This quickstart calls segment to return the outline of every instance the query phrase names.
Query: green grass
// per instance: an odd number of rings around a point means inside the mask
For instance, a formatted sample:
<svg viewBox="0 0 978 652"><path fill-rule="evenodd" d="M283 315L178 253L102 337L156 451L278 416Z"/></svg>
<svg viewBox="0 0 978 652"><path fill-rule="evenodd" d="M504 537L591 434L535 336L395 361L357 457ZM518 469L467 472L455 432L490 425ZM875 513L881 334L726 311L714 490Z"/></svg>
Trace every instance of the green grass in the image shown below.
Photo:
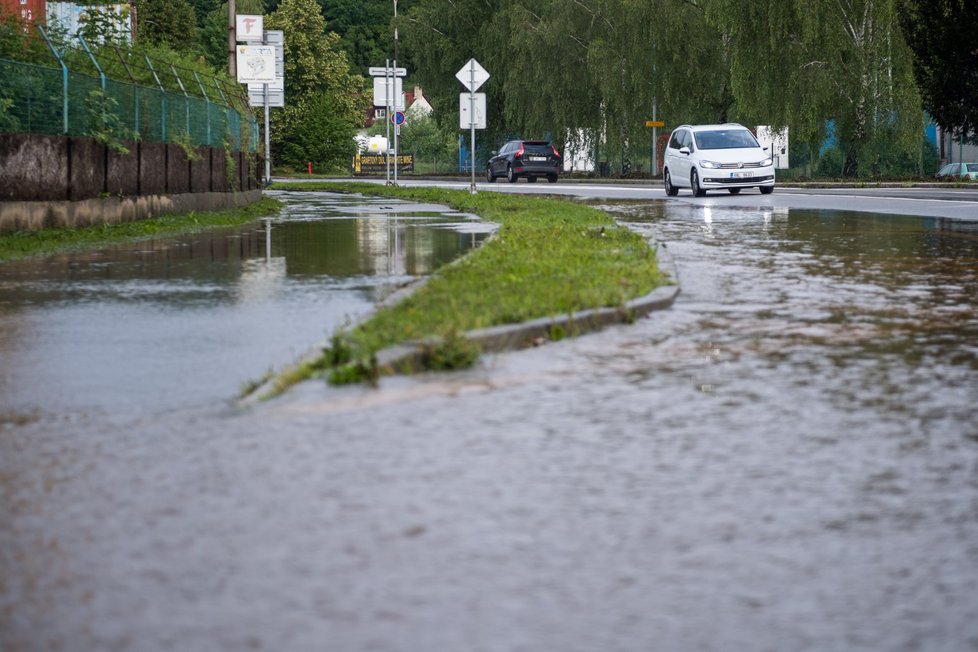
<svg viewBox="0 0 978 652"><path fill-rule="evenodd" d="M278 214L283 204L276 199L264 198L259 201L244 207L223 210L164 216L138 221L78 228L58 228L0 234L0 262L29 257L46 255L71 250L98 248L117 243L195 232L206 229L236 226L249 223L263 216Z"/></svg>
<svg viewBox="0 0 978 652"><path fill-rule="evenodd" d="M567 200L483 192L474 195L467 192L435 188L409 188L360 183L304 183L296 189L356 192L447 205L500 225L496 234L481 247L435 273L428 283L397 305L382 309L348 332L334 337L322 360L306 367L309 376L331 367L334 380L368 379L377 375L371 361L376 352L393 344L432 337L443 338L450 350L429 352L426 358L442 368L469 364L474 357L459 347L457 334L474 329L516 323L542 317L567 315L578 310L617 306L648 293L666 281L660 276L654 252L642 237L615 223L608 215L596 209ZM273 189L289 189L291 184L278 184Z"/></svg>

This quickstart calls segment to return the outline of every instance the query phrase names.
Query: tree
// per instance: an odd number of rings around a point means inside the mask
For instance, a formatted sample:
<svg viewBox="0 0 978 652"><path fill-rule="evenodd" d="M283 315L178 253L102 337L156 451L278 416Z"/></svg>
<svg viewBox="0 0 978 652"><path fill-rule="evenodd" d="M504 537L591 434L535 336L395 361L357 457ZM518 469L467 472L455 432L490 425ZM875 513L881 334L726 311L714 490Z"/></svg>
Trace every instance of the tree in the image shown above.
<svg viewBox="0 0 978 652"><path fill-rule="evenodd" d="M285 37L285 53L286 107L272 111L272 160L280 160L290 165L304 166L307 161L326 168L346 167L355 150L354 133L364 121L368 99L363 78L351 74L345 53L338 48L339 36L326 32L325 21L315 0L282 0L277 10L265 20L266 29L283 29Z"/></svg>
<svg viewBox="0 0 978 652"><path fill-rule="evenodd" d="M428 162L451 159L455 156L457 149L457 134L455 129L447 129L440 127L435 119L429 114L416 112L410 114L407 121L402 127L399 139L399 147L401 151L414 153L418 159Z"/></svg>
<svg viewBox="0 0 978 652"><path fill-rule="evenodd" d="M910 54L896 23L895 0L810 0L805 3L764 0L744 3L733 0L713 0L707 7L707 19L724 34L729 52L731 76L738 113L752 124L768 124L776 128L788 126L792 137L808 144L812 167L817 166L816 156L832 124L844 156L840 173L851 177L862 171L881 174L884 158L899 157L901 152L919 154L923 120L919 95L911 75Z"/></svg>
<svg viewBox="0 0 978 652"><path fill-rule="evenodd" d="M137 39L157 45L165 45L177 51L186 52L196 51L196 17L193 8L187 0L139 0L135 3L137 27Z"/></svg>
<svg viewBox="0 0 978 652"><path fill-rule="evenodd" d="M328 29L338 34L341 38L340 45L347 53L354 70L365 75L369 67L383 65L385 60L397 58L399 67L408 63L407 53L401 48L395 53L393 49L393 0L330 0L323 3L323 11ZM398 17L410 10L414 0L398 0Z"/></svg>
<svg viewBox="0 0 978 652"><path fill-rule="evenodd" d="M923 106L941 128L968 142L978 144L978 27L978 3L971 0L900 0L898 4L900 24L909 47L913 54L913 71L922 96Z"/></svg>

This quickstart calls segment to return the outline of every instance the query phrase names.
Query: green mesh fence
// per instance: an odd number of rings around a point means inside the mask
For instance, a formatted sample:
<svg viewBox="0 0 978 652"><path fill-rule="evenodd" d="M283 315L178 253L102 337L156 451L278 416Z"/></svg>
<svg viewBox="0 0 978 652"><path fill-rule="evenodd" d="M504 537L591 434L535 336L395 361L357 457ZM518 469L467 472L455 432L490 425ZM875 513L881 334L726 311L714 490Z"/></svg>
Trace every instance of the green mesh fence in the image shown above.
<svg viewBox="0 0 978 652"><path fill-rule="evenodd" d="M235 109L215 99L184 93L178 93L106 78L104 84L101 77L58 68L0 59L0 131L82 136L105 136L122 141L136 139L148 142L178 142L182 144L228 147L234 150L256 151L258 143L257 123L251 114L243 115Z"/></svg>

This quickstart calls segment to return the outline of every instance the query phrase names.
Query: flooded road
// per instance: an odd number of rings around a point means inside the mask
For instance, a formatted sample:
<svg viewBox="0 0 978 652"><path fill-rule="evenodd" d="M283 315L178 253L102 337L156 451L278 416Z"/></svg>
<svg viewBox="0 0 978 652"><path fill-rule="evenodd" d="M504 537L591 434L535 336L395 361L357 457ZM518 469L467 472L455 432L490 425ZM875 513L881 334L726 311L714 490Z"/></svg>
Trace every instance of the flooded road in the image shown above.
<svg viewBox="0 0 978 652"><path fill-rule="evenodd" d="M69 414L94 411L113 421L228 401L248 382L300 356L340 327L366 314L378 301L400 285L427 274L481 242L491 230L490 225L440 207L330 195L278 194L289 203L278 218L244 228L120 245L102 251L66 254L0 266L0 424L6 415Z"/></svg>
<svg viewBox="0 0 978 652"><path fill-rule="evenodd" d="M488 356L475 369L459 374L384 379L379 390L308 382L281 398L240 414L201 405L108 424L101 414L46 415L0 426L0 646L4 649L158 649L588 651L685 650L978 650L978 354L978 224L841 212L733 210L671 202L605 206L633 228L656 237L675 260L683 290L673 307L636 323L522 352Z"/></svg>

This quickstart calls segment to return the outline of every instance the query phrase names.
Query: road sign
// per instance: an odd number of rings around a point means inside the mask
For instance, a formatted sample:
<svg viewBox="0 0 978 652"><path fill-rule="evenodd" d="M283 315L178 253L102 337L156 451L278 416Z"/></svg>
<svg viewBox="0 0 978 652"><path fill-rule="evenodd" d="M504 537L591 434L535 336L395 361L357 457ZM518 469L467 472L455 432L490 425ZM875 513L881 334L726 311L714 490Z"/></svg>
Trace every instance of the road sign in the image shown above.
<svg viewBox="0 0 978 652"><path fill-rule="evenodd" d="M395 125L399 126L405 123L406 119L405 113L401 111L397 111L392 114L391 118L391 122Z"/></svg>
<svg viewBox="0 0 978 652"><path fill-rule="evenodd" d="M460 123L460 129L486 129L486 93L459 93ZM472 98L474 95L474 119L470 119L470 115L473 102Z"/></svg>
<svg viewBox="0 0 978 652"><path fill-rule="evenodd" d="M389 103L394 110L403 110L406 108L404 94L402 90L402 79L395 77L388 83L389 78L381 77L373 77L374 93L374 106L379 107L387 107ZM391 91L391 97L388 99L388 94L389 86Z"/></svg>
<svg viewBox="0 0 978 652"><path fill-rule="evenodd" d="M371 77L383 77L387 76L406 77L406 68L396 68L374 67L370 67L368 71Z"/></svg>
<svg viewBox="0 0 978 652"><path fill-rule="evenodd" d="M658 127L660 128L665 126L664 121L653 120L645 121L645 127Z"/></svg>
<svg viewBox="0 0 978 652"><path fill-rule="evenodd" d="M455 75L463 85L471 92L475 92L491 76L474 58L469 60Z"/></svg>
<svg viewBox="0 0 978 652"><path fill-rule="evenodd" d="M248 91L249 105L255 107L264 107L266 90L268 97L268 107L273 108L281 108L285 106L284 99L284 79L285 75L284 62L284 32L280 30L269 30L264 32L264 40L266 45L274 48L275 52L274 81L266 83L248 83Z"/></svg>
<svg viewBox="0 0 978 652"><path fill-rule="evenodd" d="M236 40L240 42L253 42L262 43L264 34L263 29L263 15L235 15L235 32Z"/></svg>
<svg viewBox="0 0 978 652"><path fill-rule="evenodd" d="M275 81L275 46L265 45L237 45L236 50L237 76L239 83L270 83Z"/></svg>

